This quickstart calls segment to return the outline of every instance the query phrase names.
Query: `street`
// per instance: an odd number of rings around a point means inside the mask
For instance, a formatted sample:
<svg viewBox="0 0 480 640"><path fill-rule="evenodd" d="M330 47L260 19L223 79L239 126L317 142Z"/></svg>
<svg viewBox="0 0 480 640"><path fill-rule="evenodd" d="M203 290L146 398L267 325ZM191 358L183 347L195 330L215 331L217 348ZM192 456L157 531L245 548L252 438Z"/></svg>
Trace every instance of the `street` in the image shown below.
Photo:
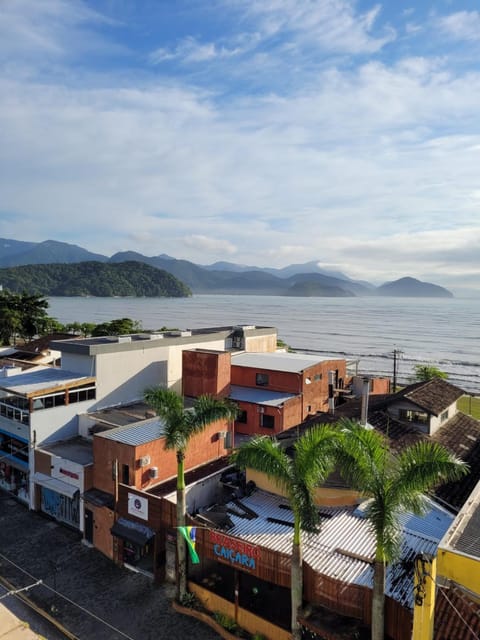
<svg viewBox="0 0 480 640"><path fill-rule="evenodd" d="M171 605L174 589L173 585L154 585L148 577L117 566L96 550L83 545L79 534L31 511L6 494L0 491L0 575L18 589L42 580L42 584L33 587L25 594L38 606L47 611L71 633L81 640L156 640L164 638L179 640L190 637L200 640L218 640L219 636L207 626L193 619L174 612ZM2 599L2 603L33 626L36 621L28 619L29 610L12 595ZM50 640L60 638L57 631L47 631L48 625L37 631Z"/></svg>

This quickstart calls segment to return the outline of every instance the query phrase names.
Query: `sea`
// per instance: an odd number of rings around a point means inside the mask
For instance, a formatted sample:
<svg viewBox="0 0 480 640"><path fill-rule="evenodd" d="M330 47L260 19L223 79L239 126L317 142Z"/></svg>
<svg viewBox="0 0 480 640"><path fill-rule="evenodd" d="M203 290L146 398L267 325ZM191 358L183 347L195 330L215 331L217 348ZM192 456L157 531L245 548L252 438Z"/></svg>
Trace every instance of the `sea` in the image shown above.
<svg viewBox="0 0 480 640"><path fill-rule="evenodd" d="M48 298L49 305L48 314L64 324L75 322L92 322L96 324L120 318L130 318L139 322L143 330L157 330L163 327L182 329L194 329L217 326L245 325L272 326L277 328L279 338L296 351L317 354L321 357L346 358L351 364L351 369L363 374L373 374L392 377L395 363L398 384L411 382L415 364L432 364L448 374L449 380L471 394L480 395L480 298L393 298L371 297L339 298L236 295L194 295L188 298L137 298L54 297Z"/></svg>

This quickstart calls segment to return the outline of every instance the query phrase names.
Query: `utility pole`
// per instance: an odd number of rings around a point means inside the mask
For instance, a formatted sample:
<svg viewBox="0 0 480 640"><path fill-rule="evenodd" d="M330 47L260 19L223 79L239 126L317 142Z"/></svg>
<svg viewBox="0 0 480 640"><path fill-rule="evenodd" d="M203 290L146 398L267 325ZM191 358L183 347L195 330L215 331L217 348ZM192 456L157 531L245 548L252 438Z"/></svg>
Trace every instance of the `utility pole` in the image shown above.
<svg viewBox="0 0 480 640"><path fill-rule="evenodd" d="M397 358L398 358L404 353L400 350L395 348L393 352L393 393L395 393L397 389Z"/></svg>

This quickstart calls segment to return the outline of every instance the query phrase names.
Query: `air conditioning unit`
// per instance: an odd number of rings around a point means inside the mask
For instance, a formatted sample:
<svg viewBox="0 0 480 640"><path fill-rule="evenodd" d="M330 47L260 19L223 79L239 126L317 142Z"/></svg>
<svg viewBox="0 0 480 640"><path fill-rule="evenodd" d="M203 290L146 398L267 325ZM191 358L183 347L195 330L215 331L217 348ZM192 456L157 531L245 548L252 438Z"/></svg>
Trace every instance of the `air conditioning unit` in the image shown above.
<svg viewBox="0 0 480 640"><path fill-rule="evenodd" d="M265 412L265 408L261 406L260 405L257 409L258 413L263 413Z"/></svg>
<svg viewBox="0 0 480 640"><path fill-rule="evenodd" d="M227 431L219 431L218 434L217 433L219 439L224 439L226 437L227 433Z"/></svg>
<svg viewBox="0 0 480 640"><path fill-rule="evenodd" d="M144 456L140 457L139 461L139 465L141 468L145 467L149 465L151 461L151 459L149 455Z"/></svg>
<svg viewBox="0 0 480 640"><path fill-rule="evenodd" d="M150 479L151 478L153 479L158 477L158 468L156 467L151 467L149 470Z"/></svg>

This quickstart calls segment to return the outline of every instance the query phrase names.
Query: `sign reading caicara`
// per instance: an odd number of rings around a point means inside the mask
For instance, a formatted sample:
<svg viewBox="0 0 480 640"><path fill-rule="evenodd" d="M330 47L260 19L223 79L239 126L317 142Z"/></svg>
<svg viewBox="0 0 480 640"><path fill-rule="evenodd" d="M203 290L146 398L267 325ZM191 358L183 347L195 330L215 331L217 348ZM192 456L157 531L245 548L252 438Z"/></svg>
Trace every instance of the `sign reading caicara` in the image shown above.
<svg viewBox="0 0 480 640"><path fill-rule="evenodd" d="M248 570L255 570L256 566L256 562L260 556L260 549L254 546L236 539L226 536L215 531L210 531L210 539L213 544L213 553L218 559Z"/></svg>

